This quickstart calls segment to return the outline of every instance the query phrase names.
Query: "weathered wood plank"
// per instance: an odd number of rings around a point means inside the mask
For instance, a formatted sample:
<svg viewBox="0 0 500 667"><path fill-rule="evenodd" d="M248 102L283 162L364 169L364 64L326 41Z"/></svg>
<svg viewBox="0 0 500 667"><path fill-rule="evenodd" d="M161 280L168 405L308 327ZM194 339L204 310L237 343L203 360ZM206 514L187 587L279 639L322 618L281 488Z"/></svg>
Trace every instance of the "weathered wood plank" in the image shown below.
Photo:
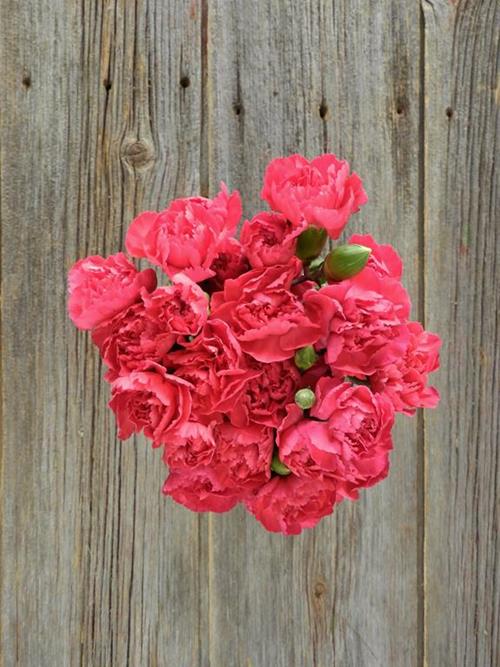
<svg viewBox="0 0 500 667"><path fill-rule="evenodd" d="M499 330L500 294L498 162L498 52L500 5L494 0L476 2L424 1L426 70L425 85L425 248L425 310L427 326L443 335L442 369L438 381L443 396L439 411L425 414L426 466L425 590L426 596L426 659L429 666L492 665L500 664L500 583L498 579L499 475L499 447L500 351Z"/></svg>
<svg viewBox="0 0 500 667"><path fill-rule="evenodd" d="M418 313L419 285L419 116L420 13L418 3L367 2L313 2L287 3L270 0L253 3L219 1L208 3L208 71L210 188L213 193L221 178L241 190L248 214L261 206L258 196L264 167L270 158L299 151L311 156L330 150L348 158L365 179L371 202L350 225L350 231L366 230L398 247L406 263L406 282ZM358 504L346 504L314 531L295 538L270 535L242 510L210 518L210 656L212 665L331 666L415 665L420 657L421 622L419 536L421 501L418 496L421 456L417 421L401 419L396 429L392 476L377 488L366 493Z"/></svg>
<svg viewBox="0 0 500 667"><path fill-rule="evenodd" d="M71 263L85 254L117 252L122 242L124 229L138 209L165 204L171 197L199 191L201 107L201 17L198 4L144 0L136 3L48 0L19 2L2 1L2 53L0 73L2 107L1 152L3 413L2 532L3 583L2 588L3 664L39 667L57 665L198 665L201 659L200 543L200 518L164 500L159 493L165 473L158 457L142 440L121 445L116 442L114 421L106 406L108 394L90 338L75 331L65 314L65 274Z"/></svg>

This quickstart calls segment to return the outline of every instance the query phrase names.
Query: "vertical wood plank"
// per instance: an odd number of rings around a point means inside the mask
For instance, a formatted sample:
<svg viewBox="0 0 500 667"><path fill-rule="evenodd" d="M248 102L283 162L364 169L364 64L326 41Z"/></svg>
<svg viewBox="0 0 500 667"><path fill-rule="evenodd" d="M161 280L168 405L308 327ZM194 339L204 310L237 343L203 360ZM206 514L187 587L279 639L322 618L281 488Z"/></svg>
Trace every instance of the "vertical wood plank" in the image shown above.
<svg viewBox="0 0 500 667"><path fill-rule="evenodd" d="M165 501L160 494L164 471L157 452L153 453L143 439L123 444L116 442L114 420L107 408L108 390L101 378L102 370L87 335L75 331L65 313L65 273L73 261L87 254L114 253L121 247L125 227L139 209L163 205L174 196L199 191L201 107L201 17L198 3L110 0L105 2L50 0L20 2L2 1L2 54L0 72L2 106L1 153L3 416L2 503L2 599L3 659L6 665L199 665L201 660L202 618L200 574L200 518Z"/></svg>
<svg viewBox="0 0 500 667"><path fill-rule="evenodd" d="M311 157L326 150L347 157L365 180L371 202L350 224L349 232L364 230L397 247L406 263L405 281L414 300L414 316L419 316L419 156L420 9L417 3L331 1L291 3L268 0L252 3L215 1L208 4L208 79L210 188L213 193L222 178L241 190L247 215L260 209L259 194L264 167L270 158L299 151ZM396 427L392 474L381 486L368 491L357 504L346 503L314 530L295 538L269 534L240 508L231 514L210 517L210 656L212 665L332 666L415 665L421 659L420 538L421 500L418 495L421 461L418 421L401 419Z"/></svg>
<svg viewBox="0 0 500 667"><path fill-rule="evenodd" d="M426 466L425 588L426 594L426 663L431 666L492 665L500 663L500 585L498 574L500 386L499 295L500 274L498 224L499 194L497 137L499 128L498 55L500 7L495 0L450 2L442 0L424 0L426 72L425 81L425 238L425 307L427 327L443 335L442 369L438 377L443 400L438 411L425 414Z"/></svg>

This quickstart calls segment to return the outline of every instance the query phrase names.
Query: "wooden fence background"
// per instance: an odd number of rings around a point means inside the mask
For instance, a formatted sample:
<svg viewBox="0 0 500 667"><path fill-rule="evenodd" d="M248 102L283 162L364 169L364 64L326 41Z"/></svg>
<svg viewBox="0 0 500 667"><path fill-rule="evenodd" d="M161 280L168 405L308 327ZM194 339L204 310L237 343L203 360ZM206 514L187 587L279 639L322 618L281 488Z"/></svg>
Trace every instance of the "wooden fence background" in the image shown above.
<svg viewBox="0 0 500 667"><path fill-rule="evenodd" d="M495 209L499 202L495 156L500 94L497 75L500 4L495 0L0 0L2 53L0 65L1 145L3 437L2 478L2 664L42 667L130 665L239 667L494 666L500 662L498 542L499 490L499 257ZM371 201L349 226L393 243L403 255L415 315L443 337L442 369L435 380L443 395L439 409L398 421L391 477L356 503L346 503L316 529L293 539L269 534L241 510L214 516L192 514L159 496L164 467L142 439L118 445L100 365L87 335L76 333L65 313L65 274L72 262L87 254L117 252L130 219L141 209L164 206L173 196L214 193L221 178L241 191L248 213L258 207L262 171L269 158L298 151L310 156L329 150L347 158L364 179Z"/></svg>

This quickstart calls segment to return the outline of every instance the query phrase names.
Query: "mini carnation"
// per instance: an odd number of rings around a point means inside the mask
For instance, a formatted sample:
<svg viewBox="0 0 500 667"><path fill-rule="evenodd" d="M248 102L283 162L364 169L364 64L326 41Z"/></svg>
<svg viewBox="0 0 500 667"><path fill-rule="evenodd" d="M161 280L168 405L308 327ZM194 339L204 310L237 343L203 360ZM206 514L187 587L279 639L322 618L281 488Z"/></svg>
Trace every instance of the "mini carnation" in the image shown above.
<svg viewBox="0 0 500 667"><path fill-rule="evenodd" d="M221 183L221 190L217 196L211 199L200 197L192 197L174 200L165 211L141 213L130 225L126 238L126 248L133 257L145 258L159 266L171 277L181 271L195 282L200 282L216 274L211 266L229 236L234 233L242 212L240 195L237 191L229 194L226 186Z"/></svg>
<svg viewBox="0 0 500 667"><path fill-rule="evenodd" d="M389 467L389 453L392 448L391 431L394 419L394 412L390 403L385 397L374 394L365 386L340 383L335 379L322 378L316 386L316 402L310 412L314 419L304 418L301 410L295 406L289 406L287 416L278 430L278 444L281 461L295 474L302 477L332 478L336 482L339 494L356 498L357 489L372 486L387 475Z"/></svg>
<svg viewBox="0 0 500 667"><path fill-rule="evenodd" d="M419 322L408 322L407 327L409 334L408 344L404 353L393 362L385 366L373 374L370 378L370 385L375 392L382 393L390 399L396 411L409 415L413 415L417 408L435 408L439 401L439 392L433 387L428 387L428 375L439 368L439 351L441 344L440 338L435 334L425 331Z"/></svg>
<svg viewBox="0 0 500 667"><path fill-rule="evenodd" d="M282 213L287 219L296 224L304 220L310 225L324 228L332 239L338 238L349 219L368 200L360 178L355 172L350 173L349 164L332 154L323 154L310 161L299 155L276 159L271 162L266 169L261 197L267 202L273 210Z"/></svg>
<svg viewBox="0 0 500 667"><path fill-rule="evenodd" d="M324 517L332 513L338 497L335 486L331 480L324 480L309 478L300 478L293 475L284 477L275 476L245 501L246 509L268 530L274 532L280 532L286 535L296 535L301 533L303 529L313 527Z"/></svg>
<svg viewBox="0 0 500 667"><path fill-rule="evenodd" d="M150 317L146 311L144 303L140 302L131 306L92 330L92 339L99 349L103 360L108 368L106 379L111 381L140 367L147 361L159 363L175 342L176 337L170 330L167 322Z"/></svg>
<svg viewBox="0 0 500 667"><path fill-rule="evenodd" d="M395 279L400 280L403 272L403 267L401 258L390 244L381 245L376 243L372 236L368 235L359 235L355 234L350 237L348 243L361 245L372 249L366 266L374 270L381 277L387 276Z"/></svg>
<svg viewBox="0 0 500 667"><path fill-rule="evenodd" d="M120 439L126 439L134 433L144 432L144 435L152 440L155 447L166 442L168 437L177 431L189 419L191 412L191 385L181 378L168 374L164 368L157 364L150 364L142 370L136 370L125 376L118 377L111 385L112 398L109 405L115 413L118 425L118 435Z"/></svg>
<svg viewBox="0 0 500 667"><path fill-rule="evenodd" d="M316 343L325 333L328 319L332 312L332 301L313 289L307 290L300 298L291 291L293 279L298 275L301 269L301 263L297 258L293 258L288 265L252 270L236 279L226 281L223 292L216 292L212 298L212 317L227 321L244 351L258 361L266 362L279 361L293 357L296 350L302 347Z"/></svg>
<svg viewBox="0 0 500 667"><path fill-rule="evenodd" d="M142 289L150 291L156 287L156 276L153 270L149 269L139 272L122 252L105 258L98 256L90 256L76 262L70 270L68 277L68 310L73 323L80 329L91 329L109 319L139 300Z"/></svg>
<svg viewBox="0 0 500 667"><path fill-rule="evenodd" d="M248 366L238 341L227 324L221 320L209 319L199 336L185 346L185 349L170 353L165 359L166 364L176 375L185 379L193 385L193 409L196 414L205 416L230 410L243 392L248 381L259 374Z"/></svg>
<svg viewBox="0 0 500 667"><path fill-rule="evenodd" d="M286 217L279 213L267 212L261 212L243 224L240 239L251 266L255 268L287 264L295 254L298 237L307 226L306 221L300 221L295 224L289 221Z"/></svg>
<svg viewBox="0 0 500 667"><path fill-rule="evenodd" d="M334 311L329 323L329 331L325 340L327 350L325 358L335 372L362 378L374 373L396 359L403 354L408 344L408 332L405 326L410 310L410 302L406 291L398 281L380 275L373 269L367 267L354 277L322 288L318 294L329 297Z"/></svg>
<svg viewBox="0 0 500 667"><path fill-rule="evenodd" d="M193 511L201 512L210 511L222 513L231 510L241 499L239 490L227 485L225 472L222 468L213 466L202 466L191 469L177 469L171 470L163 487L163 493L171 497L176 502Z"/></svg>
<svg viewBox="0 0 500 667"><path fill-rule="evenodd" d="M277 427L286 414L286 405L290 402L301 383L301 375L294 363L289 360L267 363L258 362L250 358L249 365L258 374L247 383L243 392L231 411L230 416L232 423L237 426L245 426L253 422L264 425Z"/></svg>

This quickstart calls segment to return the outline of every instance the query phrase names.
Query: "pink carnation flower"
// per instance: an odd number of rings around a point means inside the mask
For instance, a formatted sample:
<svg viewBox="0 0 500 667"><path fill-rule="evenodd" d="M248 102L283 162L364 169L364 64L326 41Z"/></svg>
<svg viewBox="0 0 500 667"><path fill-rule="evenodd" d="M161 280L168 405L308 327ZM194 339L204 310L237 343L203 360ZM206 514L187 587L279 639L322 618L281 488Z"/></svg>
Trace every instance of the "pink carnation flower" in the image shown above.
<svg viewBox="0 0 500 667"><path fill-rule="evenodd" d="M255 268L287 264L295 254L298 237L307 226L305 221L294 224L280 213L266 212L261 212L243 224L240 239L251 266Z"/></svg>
<svg viewBox="0 0 500 667"><path fill-rule="evenodd" d="M236 191L230 195L225 185L221 183L221 192L212 199L193 197L174 200L163 212L143 212L130 225L126 238L126 248L133 257L145 258L159 266L170 276L182 272L196 282L200 282L214 275L214 271L211 266L228 236L234 233L242 212L240 194Z"/></svg>
<svg viewBox="0 0 500 667"><path fill-rule="evenodd" d="M139 300L141 291L144 287L148 292L156 287L156 276L153 270L149 269L139 272L123 253L118 253L105 258L98 256L90 256L75 263L69 272L68 281L69 298L68 303L69 314L74 324L80 329L91 329L120 312Z"/></svg>
<svg viewBox="0 0 500 667"><path fill-rule="evenodd" d="M391 431L394 419L394 411L389 401L384 396L373 394L367 386L355 386L329 378L321 378L316 386L317 401L311 410L312 419L306 418L296 405L289 406L287 417L278 430L278 443L280 460L299 477L330 478L335 480L339 494L354 498L358 488L372 486L387 475L389 467L389 453L392 448Z"/></svg>
<svg viewBox="0 0 500 667"><path fill-rule="evenodd" d="M424 330L419 322L409 322L407 328L409 335L408 345L403 355L374 373L370 378L370 384L374 391L382 393L390 399L396 411L409 415L413 415L417 408L435 408L439 401L439 394L435 387L428 387L428 375L439 368L439 351L441 344L439 336Z"/></svg>
<svg viewBox="0 0 500 667"><path fill-rule="evenodd" d="M168 374L165 369L157 364L150 364L143 370L136 370L125 376L118 377L112 384L112 397L109 405L115 413L119 429L118 435L120 439L126 439L134 433L144 432L144 435L152 440L154 446L159 446L167 441L168 437L174 433L189 419L191 412L191 385L181 378Z"/></svg>
<svg viewBox="0 0 500 667"><path fill-rule="evenodd" d="M401 258L391 245L387 244L381 245L376 243L372 236L368 235L361 235L355 234L350 237L348 243L362 245L371 249L372 251L370 255L366 266L374 270L378 275L382 277L386 276L400 280L402 275L403 269Z"/></svg>
<svg viewBox="0 0 500 667"><path fill-rule="evenodd" d="M314 343L325 334L327 321L332 312L332 302L313 289L306 291L300 298L291 291L293 279L298 275L301 269L301 263L297 258L293 258L288 265L252 270L236 279L226 281L223 292L216 292L212 298L212 317L227 321L244 351L259 361L265 362L280 361L292 357L297 349Z"/></svg>
<svg viewBox="0 0 500 667"><path fill-rule="evenodd" d="M292 535L300 534L304 528L312 528L324 517L332 513L337 497L335 486L330 480L324 480L309 478L300 478L293 475L284 477L276 476L245 501L246 507L267 530Z"/></svg>
<svg viewBox="0 0 500 667"><path fill-rule="evenodd" d="M249 381L259 373L248 367L238 341L227 324L221 320L210 319L201 332L191 343L186 344L185 349L170 353L165 359L165 363L172 372L193 384L193 411L199 416L209 416L217 412L227 412L233 407Z"/></svg>
<svg viewBox="0 0 500 667"><path fill-rule="evenodd" d="M403 354L408 344L408 332L404 324L409 316L410 302L406 291L398 281L380 275L373 268L366 268L353 278L322 288L318 294L330 297L334 312L329 324L329 332L326 338L327 353L325 358L334 371L361 378L372 374L395 360Z"/></svg>
<svg viewBox="0 0 500 667"><path fill-rule="evenodd" d="M295 225L304 220L310 225L324 228L333 240L339 237L350 216L366 203L367 197L360 178L356 173L350 173L349 164L344 160L339 160L334 154L323 154L310 161L299 155L276 159L271 162L266 169L261 197L266 200L272 209L281 213Z"/></svg>

